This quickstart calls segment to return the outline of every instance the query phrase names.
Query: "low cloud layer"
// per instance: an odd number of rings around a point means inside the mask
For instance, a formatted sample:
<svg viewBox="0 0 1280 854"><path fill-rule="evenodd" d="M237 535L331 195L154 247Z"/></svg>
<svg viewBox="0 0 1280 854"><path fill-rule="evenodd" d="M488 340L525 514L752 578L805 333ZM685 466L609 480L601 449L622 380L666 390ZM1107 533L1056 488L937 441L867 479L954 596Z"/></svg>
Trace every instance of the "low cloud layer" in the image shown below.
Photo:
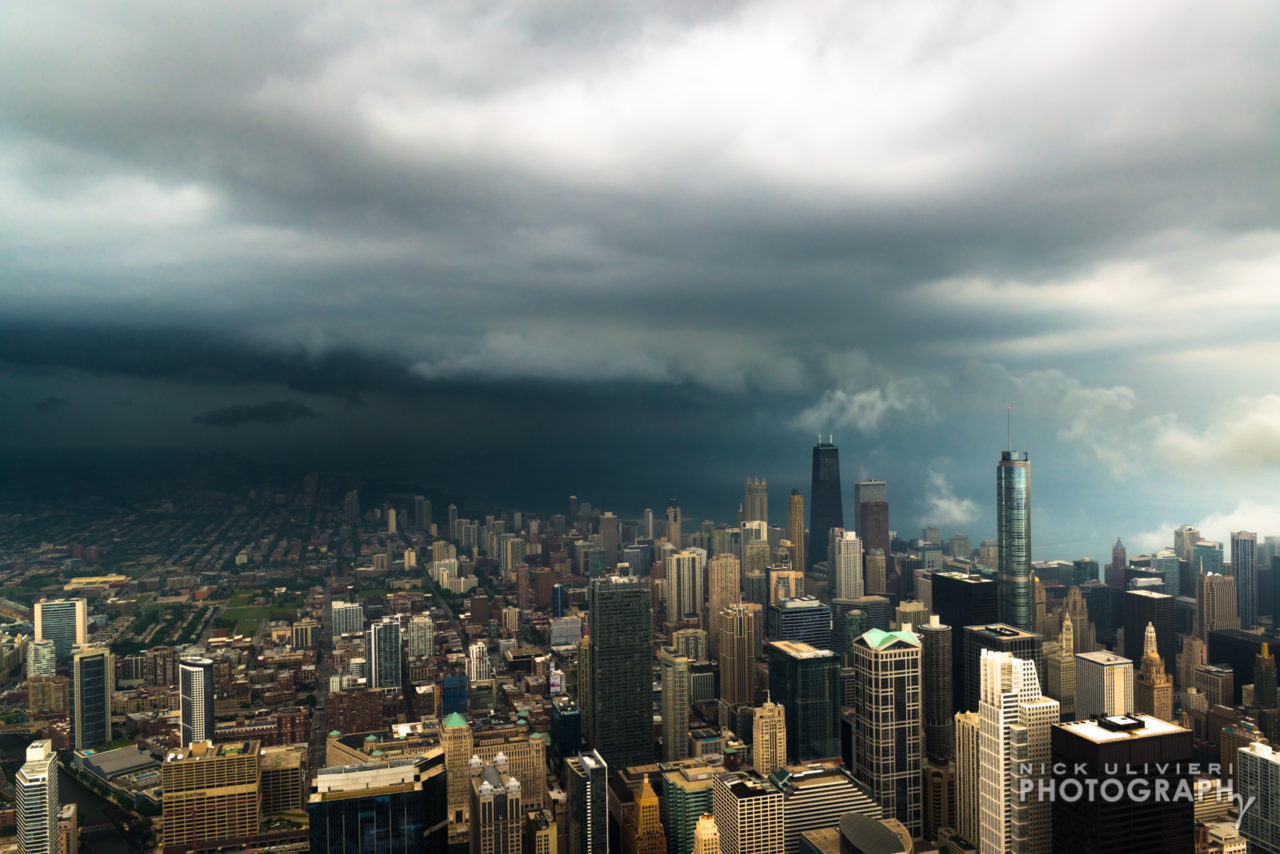
<svg viewBox="0 0 1280 854"><path fill-rule="evenodd" d="M311 408L292 401L273 401L259 404L245 404L230 406L206 412L192 419L194 423L212 427L231 428L247 424L283 424L303 418L319 418L319 414Z"/></svg>

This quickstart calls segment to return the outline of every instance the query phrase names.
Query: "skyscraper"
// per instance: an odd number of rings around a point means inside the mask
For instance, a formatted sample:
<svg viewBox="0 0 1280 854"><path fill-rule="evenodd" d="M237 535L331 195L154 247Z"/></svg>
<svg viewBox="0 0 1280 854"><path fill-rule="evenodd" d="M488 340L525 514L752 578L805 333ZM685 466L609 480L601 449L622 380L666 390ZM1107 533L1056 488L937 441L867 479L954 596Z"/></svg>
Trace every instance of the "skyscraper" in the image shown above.
<svg viewBox="0 0 1280 854"><path fill-rule="evenodd" d="M207 658L191 658L180 660L179 667L181 729L181 740L183 747L197 742L213 741L214 729L214 696L213 661Z"/></svg>
<svg viewBox="0 0 1280 854"><path fill-rule="evenodd" d="M736 604L718 614L720 642L720 680L721 700L726 707L732 709L742 705L752 705L754 695L754 666L755 640L762 628L756 623L757 611Z"/></svg>
<svg viewBox="0 0 1280 854"><path fill-rule="evenodd" d="M1241 814L1240 833L1250 844L1250 850L1269 851L1280 851L1280 799L1274 794L1280 791L1280 753L1273 746L1259 742L1255 742L1238 749L1236 757L1239 795L1247 801L1254 799L1250 807Z"/></svg>
<svg viewBox="0 0 1280 854"><path fill-rule="evenodd" d="M833 595L838 598L857 598L863 596L865 592L863 570L863 544L854 531L837 530L835 541L836 553L830 562L828 576L834 583Z"/></svg>
<svg viewBox="0 0 1280 854"><path fill-rule="evenodd" d="M26 749L26 760L19 770L14 785L17 816L18 850L20 854L58 854L58 842L57 825L60 808L58 779L59 773L56 754L49 739L33 741Z"/></svg>
<svg viewBox="0 0 1280 854"><path fill-rule="evenodd" d="M1257 533L1243 531L1231 532L1231 549L1232 573L1236 579L1237 591L1237 610L1240 621L1240 628L1247 630L1254 628L1257 622L1257 566L1256 562L1257 542Z"/></svg>
<svg viewBox="0 0 1280 854"><path fill-rule="evenodd" d="M438 748L420 756L370 764L320 769L312 781L308 804L310 831L310 851L331 854L362 854L372 852L444 851L448 846L446 771L444 751Z"/></svg>
<svg viewBox="0 0 1280 854"><path fill-rule="evenodd" d="M960 572L934 573L932 580L934 612L942 623L952 628L952 668L954 712L977 708L966 704L965 671L965 642L964 631L967 626L991 624L998 620L997 585L993 580Z"/></svg>
<svg viewBox="0 0 1280 854"><path fill-rule="evenodd" d="M768 777L788 764L787 757L787 739L785 706L769 701L753 710L752 764L762 776Z"/></svg>
<svg viewBox="0 0 1280 854"><path fill-rule="evenodd" d="M1137 713L1150 715L1165 721L1173 721L1173 707L1172 702L1173 684L1172 677L1166 673L1165 663L1158 650L1156 628L1149 622L1144 633L1144 653L1141 660L1141 671L1135 682L1135 705Z"/></svg>
<svg viewBox="0 0 1280 854"><path fill-rule="evenodd" d="M620 768L650 762L653 754L652 683L652 621L649 586L644 580L631 577L606 576L592 580L589 590L590 700L587 741L608 763Z"/></svg>
<svg viewBox="0 0 1280 854"><path fill-rule="evenodd" d="M803 643L781 641L768 644L769 688L772 701L783 705L786 710L788 740L787 753L793 762L799 763L840 757L840 712L841 695L839 659L829 650L820 650Z"/></svg>
<svg viewBox="0 0 1280 854"><path fill-rule="evenodd" d="M1194 849L1194 802L1185 796L1174 796L1180 785L1188 786L1193 782L1189 775L1192 752L1192 732L1147 716L1124 716L1062 724L1051 728L1052 763L1063 772L1054 776L1058 796L1052 800L1053 852L1057 854L1192 854ZM1071 797L1065 796L1094 786L1110 795ZM1168 796L1153 795L1163 790Z"/></svg>
<svg viewBox="0 0 1280 854"><path fill-rule="evenodd" d="M1112 552L1112 559L1106 575L1106 582L1108 586L1119 589L1123 588L1125 571L1127 564L1127 556L1125 547L1121 539L1118 537Z"/></svg>
<svg viewBox="0 0 1280 854"><path fill-rule="evenodd" d="M1240 621L1237 613L1238 601L1235 578L1215 573L1202 573L1197 576L1197 604L1195 634L1203 641L1207 643L1209 636L1215 631L1226 629L1240 629Z"/></svg>
<svg viewBox="0 0 1280 854"><path fill-rule="evenodd" d="M27 650L27 679L53 678L56 674L56 643L50 639L29 642Z"/></svg>
<svg viewBox="0 0 1280 854"><path fill-rule="evenodd" d="M608 766L597 750L566 758L565 764L565 780L568 832L568 854L605 854L609 851L607 797Z"/></svg>
<svg viewBox="0 0 1280 854"><path fill-rule="evenodd" d="M1051 822L1050 801L1037 799L1023 800L1019 793L1027 776L1037 780L1042 777L1050 756L1050 728L1059 723L1059 703L1042 695L1034 662L1017 658L1006 652L983 650L981 656L981 696L978 713L980 737L979 808L980 815L979 848L985 854L1003 854L1047 852L1050 844Z"/></svg>
<svg viewBox="0 0 1280 854"><path fill-rule="evenodd" d="M492 763L484 763L478 756L473 758L469 767L471 776L470 795L470 854L522 854L522 824L524 816L521 783L514 777L509 775L505 756L499 754Z"/></svg>
<svg viewBox="0 0 1280 854"><path fill-rule="evenodd" d="M364 627L364 609L359 603L351 603L335 601L331 603L332 635L336 638L346 634L362 632Z"/></svg>
<svg viewBox="0 0 1280 854"><path fill-rule="evenodd" d="M675 621L690 619L697 619L700 623L704 597L704 580L705 552L699 549L689 549L670 554L664 564L668 581L668 619Z"/></svg>
<svg viewBox="0 0 1280 854"><path fill-rule="evenodd" d="M824 443L820 440L814 447L812 465L809 545L810 551L809 565L828 561L829 535L831 528L844 528L838 453L837 447L829 441Z"/></svg>
<svg viewBox="0 0 1280 854"><path fill-rule="evenodd" d="M64 661L69 658L75 646L87 646L87 601L82 598L56 600L42 600L34 604L35 636L36 641L48 639L54 642L57 660Z"/></svg>
<svg viewBox="0 0 1280 854"><path fill-rule="evenodd" d="M1074 720L1075 714L1075 674L1074 623L1069 613L1064 611L1058 641L1051 647L1046 643L1045 652L1047 680L1045 693L1060 703L1060 719L1066 721Z"/></svg>
<svg viewBox="0 0 1280 854"><path fill-rule="evenodd" d="M367 635L367 654L370 662L369 687L376 689L392 689L399 690L401 686L401 656L400 625L398 617L387 616L371 625Z"/></svg>
<svg viewBox="0 0 1280 854"><path fill-rule="evenodd" d="M941 623L937 615L932 615L928 624L920 626L915 630L921 641L922 689L923 716L925 740L925 755L930 758L950 760L954 758L954 721L952 634L951 627Z"/></svg>
<svg viewBox="0 0 1280 854"><path fill-rule="evenodd" d="M669 542L678 549L682 547L682 515L677 499L670 498L666 509L667 527L666 535Z"/></svg>
<svg viewBox="0 0 1280 854"><path fill-rule="evenodd" d="M733 772L715 777L713 785L713 805L715 822L720 834L720 851L724 854L776 854L785 850L785 833L784 800L782 791L770 781L753 772Z"/></svg>
<svg viewBox="0 0 1280 854"><path fill-rule="evenodd" d="M96 748L110 740L111 694L114 687L114 674L113 657L107 648L85 647L76 650L72 655L72 747L76 750Z"/></svg>
<svg viewBox="0 0 1280 854"><path fill-rule="evenodd" d="M998 579L999 585L1000 621L1026 631L1033 631L1031 566L1030 471L1029 459L1026 452L1003 451L997 470Z"/></svg>
<svg viewBox="0 0 1280 854"><path fill-rule="evenodd" d="M1124 593L1123 609L1124 627L1124 655L1132 661L1140 662L1144 653L1146 631L1149 625L1154 625L1159 654L1164 660L1166 669L1170 670L1174 667L1178 644L1174 624L1174 600L1170 595L1144 590L1129 590Z"/></svg>
<svg viewBox="0 0 1280 854"><path fill-rule="evenodd" d="M1133 689L1133 661L1105 651L1077 654L1076 659L1076 720L1131 714L1134 706Z"/></svg>
<svg viewBox="0 0 1280 854"><path fill-rule="evenodd" d="M719 659L718 614L729 605L741 603L740 563L732 553L714 555L707 563L708 592L707 611L707 626L708 638L711 648L710 656L714 661Z"/></svg>
<svg viewBox="0 0 1280 854"><path fill-rule="evenodd" d="M689 729L690 683L689 660L676 650L665 647L660 650L662 729L663 739L662 751L663 761L670 762L687 757L689 753Z"/></svg>
<svg viewBox="0 0 1280 854"><path fill-rule="evenodd" d="M742 509L742 522L759 521L768 522L767 490L767 484L765 479L748 478Z"/></svg>
<svg viewBox="0 0 1280 854"><path fill-rule="evenodd" d="M792 567L803 572L808 570L808 553L806 549L806 532L804 512L804 497L797 489L793 489L789 495L788 504L788 511L787 539L792 543L795 555Z"/></svg>
<svg viewBox="0 0 1280 854"><path fill-rule="evenodd" d="M980 813L979 802L981 791L981 738L978 712L960 712L955 715L956 749L956 826L962 838L975 845L980 836Z"/></svg>
<svg viewBox="0 0 1280 854"><path fill-rule="evenodd" d="M699 817L694 832L694 844L691 854L721 854L719 831L713 815L704 815Z"/></svg>
<svg viewBox="0 0 1280 854"><path fill-rule="evenodd" d="M923 830L923 746L922 742L921 641L914 633L904 631L886 632L873 628L855 641L853 647L854 694L852 755L854 776L870 790L873 797L883 808L886 817L895 818L906 826L915 837Z"/></svg>
<svg viewBox="0 0 1280 854"><path fill-rule="evenodd" d="M963 672L965 706L966 710L977 710L980 702L981 666L981 652L985 650L1004 651L1034 663L1038 674L1044 675L1045 670L1042 635L1031 632L1025 632L1000 623L981 626L969 626L964 629L964 647Z"/></svg>
<svg viewBox="0 0 1280 854"><path fill-rule="evenodd" d="M169 752L160 768L163 794L164 851L193 851L199 846L220 843L243 843L257 836L261 817L260 800L261 763L259 741L215 745L209 742L197 742ZM322 851L342 850L331 847L312 848Z"/></svg>
<svg viewBox="0 0 1280 854"><path fill-rule="evenodd" d="M891 545L889 519L889 507L887 499L887 487L884 481L856 481L854 488L857 531L863 542L864 554L868 554L875 549L880 549L885 556L891 553Z"/></svg>

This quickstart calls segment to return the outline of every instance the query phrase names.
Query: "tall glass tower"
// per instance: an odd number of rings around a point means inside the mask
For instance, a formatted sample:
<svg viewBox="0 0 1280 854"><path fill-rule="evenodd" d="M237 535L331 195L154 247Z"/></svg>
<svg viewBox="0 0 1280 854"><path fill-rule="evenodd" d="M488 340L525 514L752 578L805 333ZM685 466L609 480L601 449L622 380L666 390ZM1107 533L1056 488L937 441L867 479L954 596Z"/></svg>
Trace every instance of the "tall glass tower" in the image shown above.
<svg viewBox="0 0 1280 854"><path fill-rule="evenodd" d="M820 441L813 447L809 544L810 566L818 562L826 562L829 557L829 535L831 528L844 528L838 453L837 447L833 443Z"/></svg>
<svg viewBox="0 0 1280 854"><path fill-rule="evenodd" d="M631 577L608 576L593 579L588 592L589 610L589 676L590 688L587 741L611 765L618 768L653 762L652 689L652 621L649 586L645 580Z"/></svg>
<svg viewBox="0 0 1280 854"><path fill-rule="evenodd" d="M998 583L999 587L999 617L1002 622L1025 631L1033 631L1032 577L1031 571L1030 476L1030 465L1027 452L1003 451L997 470Z"/></svg>

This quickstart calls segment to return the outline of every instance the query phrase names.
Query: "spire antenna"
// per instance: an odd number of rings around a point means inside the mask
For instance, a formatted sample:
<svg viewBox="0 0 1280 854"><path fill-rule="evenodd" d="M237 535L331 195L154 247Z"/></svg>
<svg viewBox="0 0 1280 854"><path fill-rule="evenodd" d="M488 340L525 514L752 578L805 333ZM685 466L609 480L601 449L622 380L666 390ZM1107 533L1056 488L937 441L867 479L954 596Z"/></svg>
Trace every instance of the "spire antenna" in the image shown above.
<svg viewBox="0 0 1280 854"><path fill-rule="evenodd" d="M1007 438L1008 450L1012 452L1011 427L1011 412L1012 408L1010 404L1007 408Z"/></svg>

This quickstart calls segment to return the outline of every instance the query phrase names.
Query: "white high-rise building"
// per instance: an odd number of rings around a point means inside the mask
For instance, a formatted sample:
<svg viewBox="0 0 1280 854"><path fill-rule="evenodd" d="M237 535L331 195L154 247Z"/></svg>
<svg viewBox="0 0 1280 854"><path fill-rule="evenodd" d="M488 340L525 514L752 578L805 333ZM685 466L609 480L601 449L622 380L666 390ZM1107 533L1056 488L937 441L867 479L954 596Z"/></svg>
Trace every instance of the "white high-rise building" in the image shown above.
<svg viewBox="0 0 1280 854"><path fill-rule="evenodd" d="M977 712L963 712L955 714L956 762L956 826L962 838L975 845L979 836L979 806L981 755L980 720Z"/></svg>
<svg viewBox="0 0 1280 854"><path fill-rule="evenodd" d="M714 819L720 835L720 851L724 854L776 854L785 849L785 805L783 792L771 781L753 772L732 772L716 776L713 781L712 802Z"/></svg>
<svg viewBox="0 0 1280 854"><path fill-rule="evenodd" d="M197 742L212 741L215 728L213 662L207 658L182 659L179 663L180 709L181 721L181 738L183 748Z"/></svg>
<svg viewBox="0 0 1280 854"><path fill-rule="evenodd" d="M55 854L58 850L58 816L60 811L58 785L58 767L51 741L44 739L29 744L26 753L26 761L19 771L15 780L18 837L19 854Z"/></svg>
<svg viewBox="0 0 1280 854"><path fill-rule="evenodd" d="M346 634L363 632L364 626L364 613L363 608L360 604L334 601L331 606L332 616L332 626L333 638Z"/></svg>
<svg viewBox="0 0 1280 854"><path fill-rule="evenodd" d="M1083 720L1130 714L1134 711L1134 681L1133 662L1129 659L1104 651L1076 654L1075 682L1076 720Z"/></svg>
<svg viewBox="0 0 1280 854"><path fill-rule="evenodd" d="M492 663L489 657L487 647L484 642L478 641L472 643L469 648L466 667L468 678L472 683L493 678L493 670Z"/></svg>
<svg viewBox="0 0 1280 854"><path fill-rule="evenodd" d="M366 653L370 663L368 686L377 689L401 687L401 648L399 619L393 616L386 616L371 625L367 634Z"/></svg>
<svg viewBox="0 0 1280 854"><path fill-rule="evenodd" d="M408 653L411 658L424 658L434 656L434 622L428 614L411 617L408 627Z"/></svg>
<svg viewBox="0 0 1280 854"><path fill-rule="evenodd" d="M1052 803L1047 800L1029 799L1024 803L1019 795L1020 781L1029 776L1036 778L1042 775L1026 773L1026 765L1038 769L1050 765L1050 728L1059 723L1059 703L1042 695L1035 663L1002 651L982 650L980 661L979 743L979 849L986 854L1045 854L1051 850Z"/></svg>
<svg viewBox="0 0 1280 854"><path fill-rule="evenodd" d="M88 646L88 636L87 601L82 598L57 600L42 600L34 604L35 637L37 641L48 639L55 643L56 655L59 660L68 659L75 646Z"/></svg>
<svg viewBox="0 0 1280 854"><path fill-rule="evenodd" d="M862 598L865 589L863 573L863 550L861 541L854 531L844 530L838 532L834 540L835 552L833 556L834 569L833 574L836 598Z"/></svg>
<svg viewBox="0 0 1280 854"><path fill-rule="evenodd" d="M30 642L27 649L27 679L40 678L49 678L56 675L56 645L52 638Z"/></svg>
<svg viewBox="0 0 1280 854"><path fill-rule="evenodd" d="M753 709L753 722L752 764L762 776L768 777L787 765L787 752L785 706L768 701L764 705Z"/></svg>

